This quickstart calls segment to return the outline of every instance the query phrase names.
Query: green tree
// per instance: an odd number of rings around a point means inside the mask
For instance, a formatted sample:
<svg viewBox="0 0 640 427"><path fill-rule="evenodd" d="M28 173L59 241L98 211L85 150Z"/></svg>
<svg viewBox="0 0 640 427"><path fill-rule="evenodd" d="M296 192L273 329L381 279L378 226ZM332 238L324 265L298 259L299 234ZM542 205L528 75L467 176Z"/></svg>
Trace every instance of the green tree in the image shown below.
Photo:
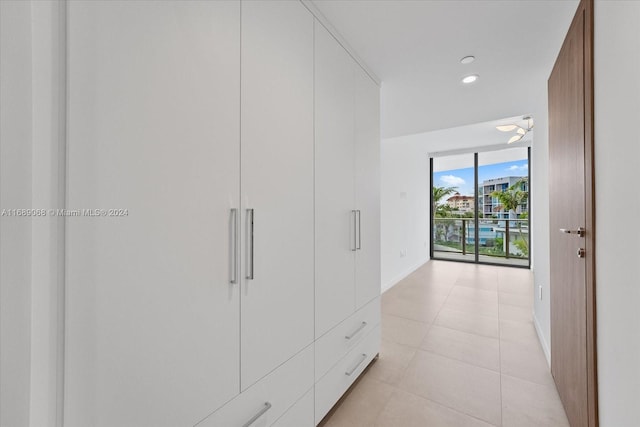
<svg viewBox="0 0 640 427"><path fill-rule="evenodd" d="M517 207L527 202L529 196L528 191L524 191L523 189L526 179L522 178L504 191L495 191L491 193L491 197L496 198L502 205L505 211L509 212L509 217L511 217L511 213L512 211L515 218ZM522 240L521 242L517 240L513 243L526 255L528 255L528 243L523 236L522 229L522 221L517 221L517 224L519 232L518 234ZM507 251L508 249L508 242L507 244Z"/></svg>
<svg viewBox="0 0 640 427"><path fill-rule="evenodd" d="M491 197L496 198L501 203L505 210L509 212L513 211L515 212L518 206L524 203L528 200L528 192L521 189L525 180L521 179L508 188L504 191L495 191L491 193Z"/></svg>
<svg viewBox="0 0 640 427"><path fill-rule="evenodd" d="M445 197L457 192L457 187L438 187L434 186L432 189L433 201L432 210L434 219L437 218L448 218L452 217L451 208L448 204L441 204L441 202ZM434 221L435 240L440 241L446 241L447 229L452 222L448 220L442 221Z"/></svg>
<svg viewBox="0 0 640 427"><path fill-rule="evenodd" d="M529 249L526 241L523 237L522 240L518 240L514 241L515 246L520 250L525 257L528 257L529 253Z"/></svg>
<svg viewBox="0 0 640 427"><path fill-rule="evenodd" d="M434 216L439 217L446 217L451 210L449 206L445 204L441 204L442 199L449 195L453 194L457 191L457 187L439 187L435 186L432 188L433 194L433 204L432 209Z"/></svg>

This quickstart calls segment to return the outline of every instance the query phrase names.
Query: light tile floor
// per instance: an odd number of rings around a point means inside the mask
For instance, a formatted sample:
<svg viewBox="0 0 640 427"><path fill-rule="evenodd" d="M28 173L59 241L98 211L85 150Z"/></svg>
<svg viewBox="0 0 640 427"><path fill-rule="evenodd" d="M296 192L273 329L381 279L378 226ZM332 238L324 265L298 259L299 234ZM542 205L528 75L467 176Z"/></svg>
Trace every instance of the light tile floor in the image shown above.
<svg viewBox="0 0 640 427"><path fill-rule="evenodd" d="M382 296L382 345L379 357L324 425L328 427L448 427L471 426L537 427L565 427L568 423L532 322L533 285L530 270L439 261L430 261Z"/></svg>

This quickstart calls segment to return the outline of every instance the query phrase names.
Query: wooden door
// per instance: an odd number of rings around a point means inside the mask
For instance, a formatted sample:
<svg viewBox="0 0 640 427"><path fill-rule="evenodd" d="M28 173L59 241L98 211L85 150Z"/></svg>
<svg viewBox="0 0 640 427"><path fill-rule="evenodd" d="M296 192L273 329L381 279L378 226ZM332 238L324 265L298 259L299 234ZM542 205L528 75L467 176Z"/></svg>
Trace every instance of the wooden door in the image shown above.
<svg viewBox="0 0 640 427"><path fill-rule="evenodd" d="M315 169L316 242L315 295L316 337L320 336L351 314L355 309L355 276L356 226L355 203L354 80L355 65L349 55L325 28L316 21L315 28Z"/></svg>
<svg viewBox="0 0 640 427"><path fill-rule="evenodd" d="M232 284L234 220L230 210L239 208L240 152L239 130L240 92L240 3L235 1L197 2L169 1L88 1L68 2L68 209L107 209L98 217L81 213L67 218L64 426L149 427L194 425L240 392L239 343L240 300L238 285Z"/></svg>
<svg viewBox="0 0 640 427"><path fill-rule="evenodd" d="M551 370L571 426L597 426L597 416L595 348L594 260L593 181L593 123L592 37L592 2L583 0L579 6L548 82L549 100L550 209L551 325Z"/></svg>
<svg viewBox="0 0 640 427"><path fill-rule="evenodd" d="M242 349L242 386L244 390L313 341L314 258L313 155L313 16L301 3L288 1L249 2L242 2L242 168L243 246L241 339Z"/></svg>
<svg viewBox="0 0 640 427"><path fill-rule="evenodd" d="M360 308L381 293L380 274L380 141L379 118L379 86L357 65L355 71L355 143L357 228L356 233L357 240L356 263L356 308Z"/></svg>

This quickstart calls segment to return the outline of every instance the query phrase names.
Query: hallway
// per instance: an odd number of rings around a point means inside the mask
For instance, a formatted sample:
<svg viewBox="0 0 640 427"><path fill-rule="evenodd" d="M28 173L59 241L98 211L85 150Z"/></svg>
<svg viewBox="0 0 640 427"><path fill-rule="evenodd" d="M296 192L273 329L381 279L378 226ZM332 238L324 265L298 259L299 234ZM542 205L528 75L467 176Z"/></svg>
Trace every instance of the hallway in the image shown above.
<svg viewBox="0 0 640 427"><path fill-rule="evenodd" d="M489 426L521 427L569 426L535 331L532 319L532 276L530 270L439 261L430 261L382 295L382 345L379 359L369 369L324 425L328 427L382 426L422 427Z"/></svg>

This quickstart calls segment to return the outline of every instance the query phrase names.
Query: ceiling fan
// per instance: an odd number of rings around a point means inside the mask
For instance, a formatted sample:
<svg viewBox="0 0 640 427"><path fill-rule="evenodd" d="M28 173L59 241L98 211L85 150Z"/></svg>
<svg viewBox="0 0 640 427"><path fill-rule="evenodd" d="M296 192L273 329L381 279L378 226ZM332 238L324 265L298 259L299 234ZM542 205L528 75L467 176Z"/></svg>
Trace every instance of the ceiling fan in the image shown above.
<svg viewBox="0 0 640 427"><path fill-rule="evenodd" d="M522 119L527 121L527 129L521 126L516 124L511 124L495 126L497 127L495 128L503 132L511 132L515 130L516 134L511 137L508 141L508 144L510 144L521 140L527 133L533 129L533 120L531 116L526 116Z"/></svg>

